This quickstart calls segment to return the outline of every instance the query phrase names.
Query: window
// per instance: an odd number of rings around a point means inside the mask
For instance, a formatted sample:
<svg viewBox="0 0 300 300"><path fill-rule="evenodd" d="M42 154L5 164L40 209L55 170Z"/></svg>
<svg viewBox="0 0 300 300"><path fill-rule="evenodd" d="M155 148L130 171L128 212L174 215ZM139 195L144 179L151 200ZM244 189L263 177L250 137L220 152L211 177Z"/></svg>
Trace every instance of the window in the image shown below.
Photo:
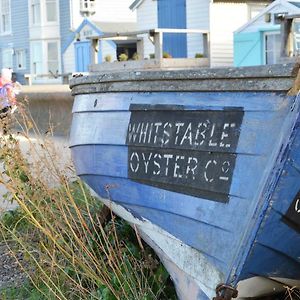
<svg viewBox="0 0 300 300"><path fill-rule="evenodd" d="M26 69L26 53L25 49L18 49L20 50L16 50L16 57L17 69L22 70L22 69Z"/></svg>
<svg viewBox="0 0 300 300"><path fill-rule="evenodd" d="M265 63L268 64L275 64L277 63L280 56L281 45L281 41L280 34L278 33L265 33Z"/></svg>
<svg viewBox="0 0 300 300"><path fill-rule="evenodd" d="M32 0L31 3L31 17L32 23L33 25L40 24L41 21L40 0Z"/></svg>
<svg viewBox="0 0 300 300"><path fill-rule="evenodd" d="M292 28L293 36L294 50L292 54L294 56L299 55L300 53L300 21L299 19L295 19L293 22L293 30Z"/></svg>
<svg viewBox="0 0 300 300"><path fill-rule="evenodd" d="M252 19L259 14L262 10L263 9L267 6L263 4L248 4L248 20L251 20Z"/></svg>
<svg viewBox="0 0 300 300"><path fill-rule="evenodd" d="M87 16L91 15L95 13L95 0L80 0L80 11L83 15Z"/></svg>
<svg viewBox="0 0 300 300"><path fill-rule="evenodd" d="M0 10L1 16L0 14L1 20L0 29L1 33L6 33L11 31L11 25L10 6L10 0L0 0Z"/></svg>
<svg viewBox="0 0 300 300"><path fill-rule="evenodd" d="M7 68L13 68L13 49L11 48L4 48L2 51L2 67Z"/></svg>
<svg viewBox="0 0 300 300"><path fill-rule="evenodd" d="M42 43L40 42L32 42L31 46L32 56L32 73L35 74L43 74L43 63L42 59L43 55L42 50Z"/></svg>
<svg viewBox="0 0 300 300"><path fill-rule="evenodd" d="M58 43L56 42L49 42L47 43L48 59L47 65L48 69L48 72L52 74L57 74L59 69L58 52Z"/></svg>
<svg viewBox="0 0 300 300"><path fill-rule="evenodd" d="M46 12L47 22L53 22L57 21L57 11L56 0L46 0Z"/></svg>

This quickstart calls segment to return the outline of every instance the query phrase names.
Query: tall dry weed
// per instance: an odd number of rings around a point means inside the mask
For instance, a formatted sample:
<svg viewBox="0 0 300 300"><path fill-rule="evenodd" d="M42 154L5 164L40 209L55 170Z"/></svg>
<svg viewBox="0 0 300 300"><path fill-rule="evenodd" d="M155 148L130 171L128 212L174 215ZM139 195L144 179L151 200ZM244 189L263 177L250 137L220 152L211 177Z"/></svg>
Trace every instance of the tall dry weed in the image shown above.
<svg viewBox="0 0 300 300"><path fill-rule="evenodd" d="M2 240L6 241L12 252L22 251L28 264L20 266L27 272L32 284L44 299L104 299L108 300L119 299L145 300L156 299L175 299L174 290L166 285L168 274L149 248L140 249L134 232L128 224L111 214L111 220L103 225L101 213L102 206L98 200L92 196L87 188L75 175L72 165L67 162L61 162L62 152L58 153L54 145L50 127L46 136L39 131L34 121L24 108L19 108L20 112L14 121L17 125L18 130L0 137L0 155L3 166L3 170L0 176L0 182L7 190L6 201L15 201L18 205L17 213L11 221L4 217L0 225Z"/></svg>

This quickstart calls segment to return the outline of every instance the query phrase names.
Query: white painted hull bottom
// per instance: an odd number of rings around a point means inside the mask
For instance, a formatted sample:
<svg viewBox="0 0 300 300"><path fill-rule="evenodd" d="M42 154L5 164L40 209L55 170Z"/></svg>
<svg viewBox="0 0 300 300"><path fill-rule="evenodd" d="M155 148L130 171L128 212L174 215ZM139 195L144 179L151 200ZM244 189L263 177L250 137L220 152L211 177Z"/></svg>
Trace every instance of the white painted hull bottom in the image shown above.
<svg viewBox="0 0 300 300"><path fill-rule="evenodd" d="M218 271L216 267L209 263L204 256L193 248L186 245L175 237L149 221L145 219L137 218L127 210L121 206L113 202L106 199L100 198L103 203L112 209L112 211L135 226L144 241L152 247L170 274L175 286L179 300L204 300L211 299L216 296L215 289L218 284L225 281L222 274ZM255 297L281 292L285 289L284 285L300 287L300 281L277 278L273 278L276 280L271 280L267 278L255 277L242 281L238 285L239 299Z"/></svg>
<svg viewBox="0 0 300 300"><path fill-rule="evenodd" d="M141 236L155 251L170 274L175 286L178 297L181 300L203 300L212 299L215 295L215 288L219 283L224 281L222 275L213 265L208 262L202 254L191 247L186 245L178 239L154 224L145 219L137 218L127 210L121 206L113 202L106 199L100 198L103 203L112 209L112 211L136 227Z"/></svg>

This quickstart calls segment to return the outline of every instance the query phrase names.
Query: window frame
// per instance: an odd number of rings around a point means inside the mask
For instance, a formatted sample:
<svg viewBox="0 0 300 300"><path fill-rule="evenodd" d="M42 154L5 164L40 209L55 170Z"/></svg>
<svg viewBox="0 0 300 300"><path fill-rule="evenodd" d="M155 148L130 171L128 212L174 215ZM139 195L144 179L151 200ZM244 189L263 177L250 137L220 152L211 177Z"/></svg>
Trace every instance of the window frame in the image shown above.
<svg viewBox="0 0 300 300"><path fill-rule="evenodd" d="M94 0L80 0L80 13L83 14L94 14L96 9L96 1Z"/></svg>
<svg viewBox="0 0 300 300"><path fill-rule="evenodd" d="M30 0L30 22L31 26L40 26L42 22L42 0ZM38 11L39 15L39 17L38 21L34 22L34 19L36 19L36 12ZM38 7L39 7L39 10L35 11L37 10L34 10Z"/></svg>
<svg viewBox="0 0 300 300"><path fill-rule="evenodd" d="M59 74L60 67L59 50L59 42L56 40L47 40L46 43L46 61L47 73L51 74L50 72L49 63L53 63L53 62L57 63L57 71ZM49 57L49 45L50 43L54 43L56 44L57 58L55 60L53 59L50 60Z"/></svg>
<svg viewBox="0 0 300 300"><path fill-rule="evenodd" d="M45 23L48 24L57 24L59 19L59 12L58 1L56 0L42 0L44 1L43 5L44 3L45 20ZM47 13L47 3L48 1L53 2L54 2L55 6L56 20L52 21L48 21L47 16L48 18Z"/></svg>
<svg viewBox="0 0 300 300"><path fill-rule="evenodd" d="M27 68L27 60L26 53L27 53L26 49L17 49L15 50L16 60L16 69L19 70L26 70ZM19 58L19 54L21 54L22 59L21 63L21 67L19 66L20 64Z"/></svg>
<svg viewBox="0 0 300 300"><path fill-rule="evenodd" d="M42 75L43 73L43 58L42 60L43 52L43 42L41 41L32 41L30 45L31 52L30 67L30 72L34 75ZM37 69L36 67L38 64L41 68L41 72L37 72L38 67ZM35 48L39 50L41 52L39 55L35 55L37 54Z"/></svg>
<svg viewBox="0 0 300 300"><path fill-rule="evenodd" d="M267 5L265 4L256 3L252 2L254 3L249 3L247 4L248 16L248 21L255 18ZM254 11L258 12L252 17L253 16L251 16Z"/></svg>
<svg viewBox="0 0 300 300"><path fill-rule="evenodd" d="M11 26L12 28L11 20L12 22L11 15L11 0L0 0L0 35L6 35L11 34ZM2 12L2 7L5 5L2 5L6 2L7 3L8 11L6 15L8 16L7 19L9 23L9 28L4 30L3 27L3 17L5 16Z"/></svg>
<svg viewBox="0 0 300 300"><path fill-rule="evenodd" d="M61 50L60 39L44 39L42 40L35 40L30 42L31 55L30 60L30 71L33 75L33 81L36 83L60 83L62 79L59 77L56 78L49 71L49 63L56 61L59 75L61 72L61 56L60 52ZM50 43L56 43L57 51L57 57L55 57L55 60L49 60L48 45ZM35 73L35 69L39 71ZM56 69L55 72L56 74Z"/></svg>
<svg viewBox="0 0 300 300"><path fill-rule="evenodd" d="M267 65L267 55L268 52L273 52L273 56L274 62L273 64L275 64L277 63L276 58L275 51L273 50L267 50L267 40L266 42L267 36L274 35L280 36L280 32L278 31L265 31L263 35L263 54L264 64ZM277 47L275 47L273 46L273 49ZM268 65L272 65L270 64L268 64ZM280 52L280 47L279 50Z"/></svg>

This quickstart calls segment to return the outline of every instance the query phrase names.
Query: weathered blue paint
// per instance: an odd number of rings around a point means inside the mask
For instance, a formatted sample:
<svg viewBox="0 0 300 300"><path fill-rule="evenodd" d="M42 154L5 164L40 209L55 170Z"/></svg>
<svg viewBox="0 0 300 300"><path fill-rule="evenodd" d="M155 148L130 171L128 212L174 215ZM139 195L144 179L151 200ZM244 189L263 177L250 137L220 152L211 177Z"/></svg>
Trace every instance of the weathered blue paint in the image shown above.
<svg viewBox="0 0 300 300"><path fill-rule="evenodd" d="M63 45L62 50L62 52L65 52L68 47L72 44L75 38L76 34L80 33L83 28L87 25L91 27L99 36L103 35L103 33L101 30L101 28L99 28L93 24L90 20L85 18L83 21L75 31L70 34ZM109 41L104 41L113 47L116 47L116 45L113 41L107 40Z"/></svg>
<svg viewBox="0 0 300 300"><path fill-rule="evenodd" d="M76 72L88 72L88 66L90 65L91 61L91 42L89 41L83 41L79 42L75 42L74 44L75 50L75 66Z"/></svg>
<svg viewBox="0 0 300 300"><path fill-rule="evenodd" d="M283 170L282 170L274 191L269 191L270 195L269 204L261 225L244 266L241 277L246 277L250 274L259 274L266 277L272 276L273 277L285 273L287 277L295 279L300 279L300 265L299 248L295 245L300 245L300 232L295 230L284 221L286 213L291 204L291 200L295 198L300 189L300 120L299 116L293 132L293 133L285 149L280 162L284 164ZM276 260L276 268L273 267Z"/></svg>
<svg viewBox="0 0 300 300"><path fill-rule="evenodd" d="M166 0L157 0L158 20L158 28L165 28L186 29L186 0L174 0L170 1ZM187 34L175 34L165 33L163 37L163 51L164 51L170 54L175 58L183 57L187 57Z"/></svg>
<svg viewBox="0 0 300 300"><path fill-rule="evenodd" d="M66 36L62 44L62 55L72 43L74 43L75 51L75 61L76 71L79 72L79 69L83 69L81 72L84 70L87 71L87 67L87 63L89 64L91 60L91 54L88 55L88 58L86 58L82 61L81 57L82 53L88 54L87 53L88 50L90 54L91 52L91 44L90 40L76 41L78 42L75 41L76 35L80 33L85 26L89 26L91 29L95 31L97 35L101 36L103 33L100 28L97 27L93 22L86 18L83 21L75 31L68 34L69 35L63 35ZM116 49L116 45L117 44L112 41L108 40L109 41L102 41L99 48L98 55L98 62L103 62L102 51L103 44L107 44L114 49ZM86 65L86 67L80 68L81 64ZM78 44L81 42L83 44ZM86 48L89 47L89 50ZM79 61L77 60L81 60L81 62ZM77 65L79 68L78 70ZM79 51L78 53L76 52Z"/></svg>
<svg viewBox="0 0 300 300"><path fill-rule="evenodd" d="M282 222L282 216L288 209L300 187L300 161L299 146L300 142L299 123L295 123L299 115L299 99L293 96L287 96L283 93L228 92L220 93L200 92L190 93L152 92L154 93L111 93L76 96L73 110L74 116L71 134L71 144L77 172L101 197L111 200L162 228L186 244L198 250L205 256L206 260L217 268L229 282L235 284L241 279L252 277L254 275L299 278L299 234ZM132 181L128 177L128 147L126 143L127 130L131 115L129 109L131 104L150 105L160 104L177 106L181 110L213 110L220 111L238 107L243 109L244 115L238 144L235 153L237 157L229 195L229 203L221 203L198 197L193 197ZM275 261L289 265L288 270L274 263ZM280 243L277 236L291 236ZM265 260L259 263L253 263L259 256Z"/></svg>

